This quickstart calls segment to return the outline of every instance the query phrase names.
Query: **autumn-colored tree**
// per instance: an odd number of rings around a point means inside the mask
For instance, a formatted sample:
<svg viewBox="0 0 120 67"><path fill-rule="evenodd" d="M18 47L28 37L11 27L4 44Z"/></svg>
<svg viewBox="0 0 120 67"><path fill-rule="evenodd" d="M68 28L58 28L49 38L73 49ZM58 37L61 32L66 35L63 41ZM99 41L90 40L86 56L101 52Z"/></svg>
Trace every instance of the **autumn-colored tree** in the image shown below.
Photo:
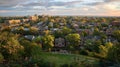
<svg viewBox="0 0 120 67"><path fill-rule="evenodd" d="M24 51L24 47L20 45L19 41L18 40L18 35L15 35L11 33L5 32L1 33L0 34L0 51L6 60L7 59L11 59L15 60L19 59L19 58L22 54Z"/></svg>

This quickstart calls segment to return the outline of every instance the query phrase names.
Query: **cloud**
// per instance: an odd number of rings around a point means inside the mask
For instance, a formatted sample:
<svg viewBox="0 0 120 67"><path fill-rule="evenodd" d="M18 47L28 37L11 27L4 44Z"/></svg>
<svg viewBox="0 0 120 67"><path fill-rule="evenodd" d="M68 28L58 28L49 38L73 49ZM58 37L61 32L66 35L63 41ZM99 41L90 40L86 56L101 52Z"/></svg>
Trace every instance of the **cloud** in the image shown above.
<svg viewBox="0 0 120 67"><path fill-rule="evenodd" d="M43 1L39 1L37 2L33 2L21 4L23 6L43 6L47 7L56 6L62 6L73 5L81 2L83 1L70 1L66 2L58 1L47 1L49 2Z"/></svg>
<svg viewBox="0 0 120 67"><path fill-rule="evenodd" d="M65 0L67 1L63 0L64 1L60 0L10 0L12 1L8 0L0 0L0 10L9 10L7 11L12 10L17 10L15 11L22 10L24 11L29 10L37 10L42 11L55 9L59 9L59 7L64 7L62 6L70 7L72 5L76 5L78 3L83 2L80 0ZM52 6L56 6L56 8L51 8Z"/></svg>
<svg viewBox="0 0 120 67"><path fill-rule="evenodd" d="M29 0L0 0L0 7L9 7L14 6L20 3L22 3L27 1Z"/></svg>
<svg viewBox="0 0 120 67"><path fill-rule="evenodd" d="M89 2L84 4L85 5L94 6L99 5L110 4L108 3L120 2L120 0L109 0L97 1L93 0L93 2Z"/></svg>
<svg viewBox="0 0 120 67"><path fill-rule="evenodd" d="M56 14L61 15L66 15L64 14L69 15L110 15L108 14L114 15L118 15L116 14L120 15L119 12L120 14L120 3L119 5L120 0L0 0L0 15L5 15L3 14L8 15L6 14L11 15L13 14L14 15L20 14L19 15L33 14L37 13L40 14L44 13L47 14L58 15ZM10 13L12 14L9 14Z"/></svg>
<svg viewBox="0 0 120 67"><path fill-rule="evenodd" d="M77 1L79 0L69 1L57 1L51 0L47 0L47 3L45 0L42 0L38 1L34 1L22 3L15 6L12 8L21 9L29 9L27 8L32 9L45 11L43 10L48 10L59 9L57 10L63 9L61 7L65 8L66 6L66 8L71 7L71 4L73 6L82 2L81 0Z"/></svg>
<svg viewBox="0 0 120 67"><path fill-rule="evenodd" d="M104 2L115 2L120 1L120 0L104 0Z"/></svg>

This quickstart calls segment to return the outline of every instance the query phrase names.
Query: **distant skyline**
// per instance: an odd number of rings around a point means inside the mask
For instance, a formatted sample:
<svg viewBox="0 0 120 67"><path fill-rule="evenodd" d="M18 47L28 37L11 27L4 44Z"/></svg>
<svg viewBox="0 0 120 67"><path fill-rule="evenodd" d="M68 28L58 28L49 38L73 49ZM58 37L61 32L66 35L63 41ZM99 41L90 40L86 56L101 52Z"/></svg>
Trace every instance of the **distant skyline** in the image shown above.
<svg viewBox="0 0 120 67"><path fill-rule="evenodd" d="M36 14L41 15L43 14L48 15L75 15L90 16L120 16L120 0L0 0L0 16L19 16L32 15Z"/></svg>

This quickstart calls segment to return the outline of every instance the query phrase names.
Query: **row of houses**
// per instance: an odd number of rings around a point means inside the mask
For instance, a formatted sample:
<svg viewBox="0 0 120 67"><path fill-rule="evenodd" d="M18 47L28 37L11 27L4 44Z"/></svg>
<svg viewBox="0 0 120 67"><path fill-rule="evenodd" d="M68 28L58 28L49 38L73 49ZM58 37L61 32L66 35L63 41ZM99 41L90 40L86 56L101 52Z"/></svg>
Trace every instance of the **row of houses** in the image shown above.
<svg viewBox="0 0 120 67"><path fill-rule="evenodd" d="M54 47L59 47L59 48L67 46L66 45L66 43L64 42L66 42L64 38L58 37L60 38L55 38L54 43ZM35 38L39 36L30 35L26 35L23 37L31 41L35 39Z"/></svg>
<svg viewBox="0 0 120 67"><path fill-rule="evenodd" d="M36 21L38 20L38 16L31 16L26 19L15 19L7 20L4 22L8 25L15 25L13 26L17 25L25 23L25 22Z"/></svg>

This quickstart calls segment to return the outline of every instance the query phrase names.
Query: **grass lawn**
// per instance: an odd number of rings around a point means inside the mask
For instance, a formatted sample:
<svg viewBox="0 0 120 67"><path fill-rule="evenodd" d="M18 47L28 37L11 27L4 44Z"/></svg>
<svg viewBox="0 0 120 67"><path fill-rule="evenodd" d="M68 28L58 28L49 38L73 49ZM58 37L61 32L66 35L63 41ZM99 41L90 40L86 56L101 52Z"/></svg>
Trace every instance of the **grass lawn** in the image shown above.
<svg viewBox="0 0 120 67"><path fill-rule="evenodd" d="M99 63L99 59L94 58L82 55L69 54L65 54L53 53L45 52L41 52L39 56L39 58L41 58L47 61L56 63L58 65L64 64L68 63L69 64L75 61L80 62L84 62L86 64L98 64Z"/></svg>

